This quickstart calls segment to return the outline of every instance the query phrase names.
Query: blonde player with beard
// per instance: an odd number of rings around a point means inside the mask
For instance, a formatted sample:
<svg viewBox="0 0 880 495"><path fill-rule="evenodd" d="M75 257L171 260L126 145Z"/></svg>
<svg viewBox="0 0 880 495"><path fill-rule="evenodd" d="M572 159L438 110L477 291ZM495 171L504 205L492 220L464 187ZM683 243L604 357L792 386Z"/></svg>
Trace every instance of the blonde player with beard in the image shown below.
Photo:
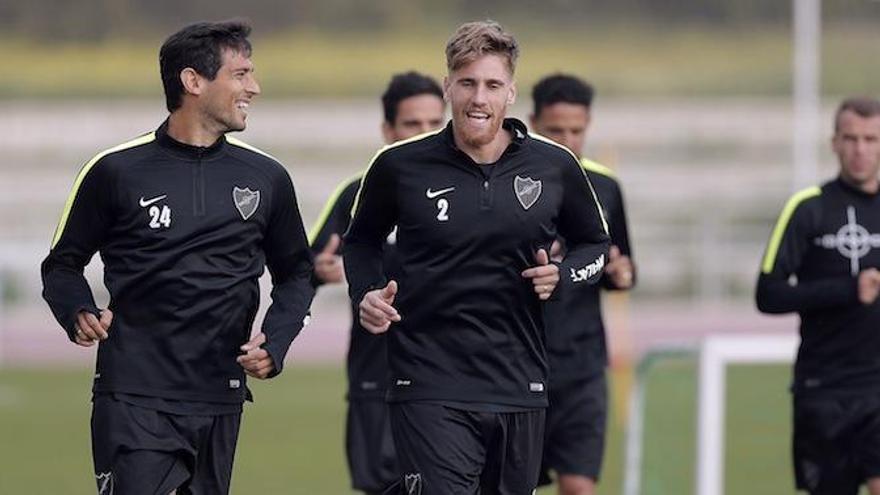
<svg viewBox="0 0 880 495"><path fill-rule="evenodd" d="M544 302L555 294L598 281L607 261L608 233L598 200L574 154L549 140L529 135L523 122L505 117L516 96L514 72L518 54L517 41L498 24L488 21L463 24L448 42L446 50L448 72L443 91L452 111L452 122L440 131L389 146L378 153L364 177L343 249L350 294L364 328L373 333L389 332L389 398L393 436L403 474L400 483L405 494L531 494L537 484L544 433L544 410L547 406L547 365L542 314ZM396 225L400 269L398 278L388 279L383 269L382 251L387 236ZM559 234L568 241L567 256L559 263L550 263L549 248Z"/></svg>

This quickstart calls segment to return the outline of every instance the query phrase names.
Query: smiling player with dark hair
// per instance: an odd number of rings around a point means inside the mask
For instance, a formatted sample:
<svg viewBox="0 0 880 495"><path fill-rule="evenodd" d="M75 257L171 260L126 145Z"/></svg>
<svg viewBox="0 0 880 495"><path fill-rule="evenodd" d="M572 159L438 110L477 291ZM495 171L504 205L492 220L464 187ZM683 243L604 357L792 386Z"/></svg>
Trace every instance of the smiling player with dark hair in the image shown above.
<svg viewBox="0 0 880 495"><path fill-rule="evenodd" d="M92 444L98 494L228 493L243 401L249 398L244 375L262 379L280 374L287 349L304 324L314 290L309 283L312 263L291 180L283 166L270 156L225 134L245 129L249 104L260 92L250 57L249 26L238 21L191 24L168 38L160 50L160 67L170 117L155 131L95 155L79 172L42 268L45 300L72 342L85 348L99 344L93 389ZM82 271L96 252L100 253L110 300L108 308L98 309ZM250 336L259 301L259 279L266 266L273 276L272 300L260 334Z"/></svg>

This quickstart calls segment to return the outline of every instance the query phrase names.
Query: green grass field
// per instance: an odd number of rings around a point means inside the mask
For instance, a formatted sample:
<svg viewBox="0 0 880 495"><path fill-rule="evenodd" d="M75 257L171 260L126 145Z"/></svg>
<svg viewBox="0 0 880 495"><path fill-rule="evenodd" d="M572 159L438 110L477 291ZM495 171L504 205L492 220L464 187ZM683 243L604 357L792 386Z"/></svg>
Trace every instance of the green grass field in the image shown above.
<svg viewBox="0 0 880 495"><path fill-rule="evenodd" d="M517 75L523 97L538 77L560 70L576 73L593 81L602 96L662 96L789 95L791 90L792 38L785 25L732 29L700 25L667 27L658 24L604 25L563 32L524 24L510 26L523 45ZM375 97L386 84L390 74L414 68L438 76L445 72L443 49L454 25L447 30L415 30L411 32L345 33L308 30L255 38L254 58L265 97ZM158 74L157 52L164 35L158 33L153 40L117 39L101 44L77 43L46 43L0 37L0 48L7 66L16 68L6 73L0 82L0 98L161 97L161 87ZM880 78L880 65L856 62L873 58L878 38L874 25L849 24L823 27L822 91L831 95L874 92L873 82Z"/></svg>
<svg viewBox="0 0 880 495"><path fill-rule="evenodd" d="M344 374L339 367L291 367L274 382L252 384L257 403L248 406L243 422L233 479L234 494L350 494L343 452ZM0 369L0 493L58 494L94 494L88 433L90 372L83 370L57 370ZM727 494L793 494L789 456L789 398L786 388L789 372L784 366L733 367L729 374L726 477ZM643 493L649 495L680 495L692 493L693 478L695 399L695 362L679 359L659 362L648 375L647 406ZM618 412L623 405L618 387L613 387L609 443L606 455L606 466L600 494L619 494L622 486L623 419ZM626 376L616 372L611 378L619 384ZM548 495L555 492L548 488L538 493Z"/></svg>

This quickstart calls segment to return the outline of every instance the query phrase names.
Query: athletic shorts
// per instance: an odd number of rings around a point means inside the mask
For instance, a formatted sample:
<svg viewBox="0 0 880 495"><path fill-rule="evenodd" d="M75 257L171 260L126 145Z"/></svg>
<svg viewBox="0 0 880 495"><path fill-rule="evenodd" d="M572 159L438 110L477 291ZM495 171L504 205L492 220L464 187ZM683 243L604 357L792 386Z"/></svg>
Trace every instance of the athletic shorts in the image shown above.
<svg viewBox="0 0 880 495"><path fill-rule="evenodd" d="M353 488L368 493L380 493L400 478L391 430L387 403L382 398L372 399L349 400L346 429L346 452Z"/></svg>
<svg viewBox="0 0 880 495"><path fill-rule="evenodd" d="M834 397L822 396L795 396L793 412L793 455L795 475L797 488L814 494L857 495L860 485L868 479L880 476L880 394L859 396Z"/></svg>
<svg viewBox="0 0 880 495"><path fill-rule="evenodd" d="M556 386L552 383L549 392L549 407L547 411L546 431L540 485L551 484L550 470L557 475L581 475L598 482L603 459L607 418L607 375L603 372L590 378Z"/></svg>
<svg viewBox="0 0 880 495"><path fill-rule="evenodd" d="M211 416L189 415L176 415L137 406L118 400L110 394L95 394L91 422L93 456L98 495L166 495L176 489L178 495L206 495L227 494L229 490L234 456L241 417L240 413Z"/></svg>
<svg viewBox="0 0 880 495"><path fill-rule="evenodd" d="M536 488L544 433L545 410L541 409L518 412L499 413L468 411L433 403L409 402L390 404L392 430L402 473L398 493L408 495L531 495Z"/></svg>

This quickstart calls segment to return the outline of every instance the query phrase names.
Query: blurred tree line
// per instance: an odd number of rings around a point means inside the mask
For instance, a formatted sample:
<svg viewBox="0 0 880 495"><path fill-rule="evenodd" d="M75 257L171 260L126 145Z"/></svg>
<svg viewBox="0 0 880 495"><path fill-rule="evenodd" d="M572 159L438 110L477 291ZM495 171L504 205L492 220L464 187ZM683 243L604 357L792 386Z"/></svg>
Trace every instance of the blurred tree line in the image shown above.
<svg viewBox="0 0 880 495"><path fill-rule="evenodd" d="M555 26L574 28L609 23L632 23L653 24L661 27L697 23L704 25L735 28L745 25L790 23L792 0L482 0L478 2L462 0L377 0L254 0L246 5L236 0L0 0L0 36L22 38L38 41L100 41L119 38L138 39L169 31L195 19L219 19L241 16L251 19L261 35L300 29L348 32L400 31L435 27L444 31L459 21L489 17L516 23L519 28ZM823 0L823 17L826 22L848 22L875 23L880 20L880 0Z"/></svg>

